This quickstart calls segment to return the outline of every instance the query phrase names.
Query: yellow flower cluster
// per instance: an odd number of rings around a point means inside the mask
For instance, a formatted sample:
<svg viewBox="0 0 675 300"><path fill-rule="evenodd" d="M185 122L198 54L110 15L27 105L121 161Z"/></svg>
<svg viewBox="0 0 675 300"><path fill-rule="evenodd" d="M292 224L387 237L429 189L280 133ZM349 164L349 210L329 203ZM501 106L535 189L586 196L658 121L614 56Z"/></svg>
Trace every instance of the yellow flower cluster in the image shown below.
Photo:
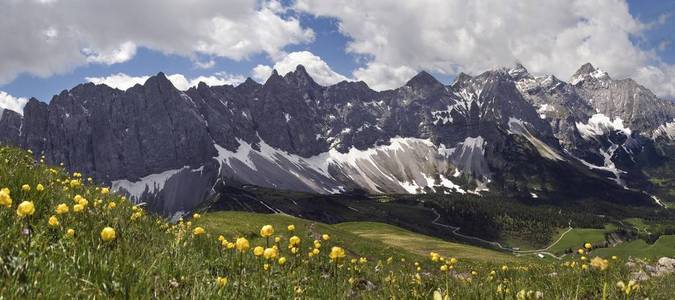
<svg viewBox="0 0 675 300"><path fill-rule="evenodd" d="M10 208L12 205L12 199L10 195L10 190L7 188L3 188L1 189L0 190L0 206L5 206L3 207Z"/></svg>

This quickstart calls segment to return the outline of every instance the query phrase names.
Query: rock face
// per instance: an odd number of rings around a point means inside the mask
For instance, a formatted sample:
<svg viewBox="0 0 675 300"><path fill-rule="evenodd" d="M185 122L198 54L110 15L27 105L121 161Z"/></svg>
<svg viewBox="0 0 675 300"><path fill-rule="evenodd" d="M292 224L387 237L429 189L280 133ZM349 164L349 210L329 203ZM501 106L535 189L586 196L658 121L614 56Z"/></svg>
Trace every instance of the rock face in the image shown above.
<svg viewBox="0 0 675 300"><path fill-rule="evenodd" d="M492 70L476 76L462 74L450 85L444 85L426 72L419 73L400 88L379 92L373 91L363 82L343 82L327 87L317 84L302 66L282 77L275 71L263 85L249 79L238 86L208 86L202 83L186 91L178 91L162 72L125 92L102 85L83 84L57 95L47 104L31 99L25 107L24 116L5 110L0 119L0 142L32 149L36 155L44 154L48 163L64 165L131 194L136 201L148 201L156 210L169 213L179 210L188 210L214 194L216 184L252 184L275 188L326 193L363 189L376 193L415 193L419 192L474 193L498 192L510 197L561 200L572 197L589 197L640 204L654 203L643 191L646 185L637 157L645 154L656 139L671 141L675 109L672 103L660 99L630 79L616 80L588 64L581 67L569 84L552 76L534 77L520 64L510 69Z"/></svg>

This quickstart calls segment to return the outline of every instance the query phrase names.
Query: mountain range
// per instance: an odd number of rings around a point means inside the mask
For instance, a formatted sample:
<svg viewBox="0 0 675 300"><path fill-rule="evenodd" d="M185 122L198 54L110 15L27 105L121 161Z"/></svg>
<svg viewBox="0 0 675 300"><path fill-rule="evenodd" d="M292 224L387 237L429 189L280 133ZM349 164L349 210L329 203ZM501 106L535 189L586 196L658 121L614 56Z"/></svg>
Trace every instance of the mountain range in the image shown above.
<svg viewBox="0 0 675 300"><path fill-rule="evenodd" d="M420 72L403 86L392 90L374 91L363 82L344 81L330 86L319 86L301 65L283 76L274 71L263 85L249 79L239 85L209 86L203 83L181 92L161 73L125 91L91 83L81 84L54 96L48 104L33 98L25 106L23 115L10 110L0 111L0 143L31 149L36 156L44 155L47 163L61 164L127 194L136 201L148 202L155 211L167 214L188 210L234 186L251 185L276 189L326 194L359 191L371 193L427 193L488 194L534 202L554 203L584 199L650 206L675 201L675 188L671 182L675 172L675 103L658 97L632 79L615 79L590 64L584 64L567 82L552 76L533 76L521 65L488 71L475 76L460 73L451 85L444 85L427 72Z"/></svg>

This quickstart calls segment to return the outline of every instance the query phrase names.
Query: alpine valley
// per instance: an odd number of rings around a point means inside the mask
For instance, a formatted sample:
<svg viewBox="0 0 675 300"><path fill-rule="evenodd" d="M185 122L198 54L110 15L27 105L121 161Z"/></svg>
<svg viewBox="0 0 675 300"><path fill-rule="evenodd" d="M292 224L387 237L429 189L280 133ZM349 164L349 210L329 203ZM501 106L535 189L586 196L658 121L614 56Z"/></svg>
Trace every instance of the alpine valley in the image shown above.
<svg viewBox="0 0 675 300"><path fill-rule="evenodd" d="M209 202L231 199L241 205L262 205L261 209L278 212L288 210L258 200L246 204L234 195L249 187L314 194L416 194L440 194L513 199L527 203L561 204L594 201L642 207L666 206L675 201L675 103L661 99L632 79L617 79L586 63L567 82L552 76L533 76L522 66L487 71L475 76L460 74L451 85L444 85L426 72L419 73L400 88L378 92L371 89L363 82L341 82L331 86L319 86L301 66L282 76L275 71L263 85L249 79L237 86L208 86L202 83L185 91L177 90L162 72L125 91L91 83L82 84L56 95L48 104L31 98L22 115L9 110L0 111L0 142L32 150L36 158L44 154L47 164L60 164L130 196L135 202L147 202L152 210L167 215L190 211Z"/></svg>

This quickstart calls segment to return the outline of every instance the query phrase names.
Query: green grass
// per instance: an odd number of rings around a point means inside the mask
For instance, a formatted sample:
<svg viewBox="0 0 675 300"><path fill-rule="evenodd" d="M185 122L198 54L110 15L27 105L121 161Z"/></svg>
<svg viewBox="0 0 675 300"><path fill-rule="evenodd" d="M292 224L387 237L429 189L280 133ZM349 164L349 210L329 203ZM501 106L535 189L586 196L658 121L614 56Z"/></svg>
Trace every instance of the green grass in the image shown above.
<svg viewBox="0 0 675 300"><path fill-rule="evenodd" d="M0 299L347 299L430 299L436 291L453 299L513 299L519 291L541 291L546 299L600 299L604 285L611 287L606 291L609 299L626 298L614 287L617 281L628 281L631 272L622 259L610 262L610 268L604 271L593 269L582 270L579 266L583 261L575 258L576 267L568 267L556 262L525 260L501 262L502 254L488 250L448 243L387 225L368 223L328 225L288 216L231 212L215 212L169 225L165 219L146 212L135 218L143 210L114 194L108 194L85 179L35 161L31 154L14 148L0 147L0 189L8 188L12 202L0 207ZM674 277L673 275L640 282L640 289L628 298L668 299ZM423 253L432 250L461 258L458 262L432 261ZM71 211L56 216L60 223L50 227L48 221L60 203L65 203ZM257 257L251 249L262 244L271 253L278 249L277 257ZM239 251L228 246L238 238L248 238L251 248ZM332 247L344 247L347 256L336 261L329 258ZM277 229L269 239L260 237L260 228L268 223ZM116 233L116 239L103 240L100 234L104 227L112 227ZM76 195L89 199L81 212L74 212ZM17 215L18 205L31 200L35 211L25 210L23 216ZM298 235L302 241L297 247L289 247L290 235ZM331 235L318 246L314 241L324 234ZM672 239L665 239L658 248L672 246ZM296 226L294 233L286 230L288 223ZM220 286L217 281L219 277L229 279ZM440 267L449 265L451 270L443 271ZM66 235L70 228L75 232L72 236ZM229 241L221 243L219 234ZM44 190L37 190L38 184L44 185ZM112 202L117 203L113 209L107 205ZM22 190L24 184L32 188ZM3 204L7 203L4 191Z"/></svg>
<svg viewBox="0 0 675 300"><path fill-rule="evenodd" d="M327 233L331 238L331 242L343 245L351 255L358 257L366 257L370 260L383 260L391 257L422 261L428 253L413 253L407 249L384 244L376 240L365 239L341 227L308 220L281 214L265 214L231 211L210 212L199 222L210 232L214 235L235 236L247 236L253 244L262 244L266 241L259 238L257 230L261 224L270 224L279 229L280 235L287 238L291 235L283 230L290 224L294 224L296 228L293 234L307 240L321 240L322 234Z"/></svg>
<svg viewBox="0 0 675 300"><path fill-rule="evenodd" d="M438 252L442 255L484 262L494 262L498 263L513 262L519 259L512 255L479 247L457 243L444 241L440 239L419 234L387 224L372 222L348 222L335 225L336 227L365 238L383 242L388 245L403 249L419 255L426 256L432 251Z"/></svg>
<svg viewBox="0 0 675 300"><path fill-rule="evenodd" d="M625 257L629 257L630 256L640 258L657 258L666 256L671 257L675 257L675 235L667 235L665 236L661 236L655 243L650 245L642 240L636 240L620 244L615 247L609 248L603 248L595 250L593 254L607 257L614 255Z"/></svg>
<svg viewBox="0 0 675 300"><path fill-rule="evenodd" d="M615 228L609 226L603 229L585 228L574 228L569 232L557 243L548 250L553 253L562 253L569 249L574 250L583 246L586 242L595 243L601 242L605 240L605 234ZM567 231L567 229L560 229L553 241L557 240L563 232Z"/></svg>

